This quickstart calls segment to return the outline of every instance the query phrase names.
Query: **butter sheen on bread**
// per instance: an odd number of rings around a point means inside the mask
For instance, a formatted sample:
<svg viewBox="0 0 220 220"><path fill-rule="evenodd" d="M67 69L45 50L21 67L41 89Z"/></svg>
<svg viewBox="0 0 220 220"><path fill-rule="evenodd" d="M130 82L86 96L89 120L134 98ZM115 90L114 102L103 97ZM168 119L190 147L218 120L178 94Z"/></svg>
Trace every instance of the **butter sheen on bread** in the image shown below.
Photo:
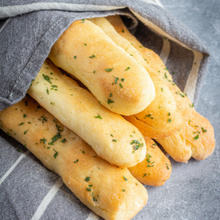
<svg viewBox="0 0 220 220"><path fill-rule="evenodd" d="M87 20L80 20L72 23L69 28L65 31L53 46L50 52L49 57L55 65L63 69L75 77L85 85L98 100L103 105L110 110L116 113L124 115L130 115L141 111L147 107L155 98L155 90L154 85L148 73L142 66L137 63L135 59L114 43L98 26Z"/></svg>
<svg viewBox="0 0 220 220"><path fill-rule="evenodd" d="M73 132L64 126L48 112L44 108L39 107L38 103L31 98L27 97L18 103L0 112L0 128L28 148L47 168L61 176L66 185L82 202L97 214L107 220L128 220L135 216L146 204L148 197L145 187L134 178L126 168L117 167L108 163L97 155L92 148ZM25 113L26 117L22 117Z"/></svg>

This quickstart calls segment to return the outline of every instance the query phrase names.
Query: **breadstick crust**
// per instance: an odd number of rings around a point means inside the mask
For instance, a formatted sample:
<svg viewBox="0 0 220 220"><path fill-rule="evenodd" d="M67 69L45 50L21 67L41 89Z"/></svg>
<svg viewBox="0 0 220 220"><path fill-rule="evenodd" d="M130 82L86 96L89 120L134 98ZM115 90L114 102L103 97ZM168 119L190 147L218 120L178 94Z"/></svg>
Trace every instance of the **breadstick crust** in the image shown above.
<svg viewBox="0 0 220 220"><path fill-rule="evenodd" d="M195 111L193 103L189 99L176 85L173 81L172 77L168 70L159 56L153 51L149 49L144 47L134 36L129 33L119 16L109 16L107 18L114 27L118 33L121 33L123 29L123 36L130 42L131 42L141 55L146 60L148 65L157 73L160 78L168 87L173 95L176 102L177 108L181 111L184 121L181 129L174 133L170 136L162 139L156 138L156 139L162 146L171 157L178 162L186 162L192 157L197 160L201 160L205 159L213 153L215 146L214 129L210 122L204 117ZM135 119L134 118L129 121L132 123L142 131L143 124L139 122L134 123Z"/></svg>
<svg viewBox="0 0 220 220"><path fill-rule="evenodd" d="M170 177L172 170L172 166L170 161L164 154L153 140L147 137L144 137L145 139L146 144L147 148L147 153L145 159L140 163L139 163L133 167L128 168L132 175L138 180L142 183L148 185L158 187L158 186L162 186Z"/></svg>
<svg viewBox="0 0 220 220"><path fill-rule="evenodd" d="M123 37L125 32L124 28L119 35L109 21L105 18L94 18L90 19L93 23L99 26L116 44L125 50L128 54L132 54L135 60L143 66L147 71L152 79L155 86L156 96L153 102L146 108L141 112L131 116L125 116L125 119L132 123L134 123L145 136L153 138L163 138L169 136L181 128L183 121L182 115L180 111L176 106L176 102L171 92L166 84L152 69L146 62L140 54L135 48L128 40Z"/></svg>
<svg viewBox="0 0 220 220"><path fill-rule="evenodd" d="M146 153L146 145L142 134L136 127L128 122L121 116L110 111L101 105L93 95L87 90L82 88L72 79L64 74L61 73L59 69L48 60L46 60L43 65L28 91L29 95L32 97L67 127L78 135L90 145L100 157L115 165L127 167L131 167L144 160Z"/></svg>
<svg viewBox="0 0 220 220"><path fill-rule="evenodd" d="M20 102L0 112L0 128L28 148L47 168L61 176L66 185L81 201L97 214L107 220L119 220L123 219L128 220L135 216L146 204L148 197L145 187L134 178L126 168L117 167L109 163L97 156L93 149L72 131L65 127L47 111L38 105L39 104L28 96ZM60 133L60 137L50 145L58 131ZM127 181L123 178L125 177Z"/></svg>
<svg viewBox="0 0 220 220"><path fill-rule="evenodd" d="M145 69L135 61L135 59L114 43L98 26L87 20L80 20L72 23L70 26L55 43L50 52L49 57L56 66L60 67L81 81L104 106L113 112L124 115L131 115L139 112L146 108L155 98L155 90L154 85L149 75Z"/></svg>

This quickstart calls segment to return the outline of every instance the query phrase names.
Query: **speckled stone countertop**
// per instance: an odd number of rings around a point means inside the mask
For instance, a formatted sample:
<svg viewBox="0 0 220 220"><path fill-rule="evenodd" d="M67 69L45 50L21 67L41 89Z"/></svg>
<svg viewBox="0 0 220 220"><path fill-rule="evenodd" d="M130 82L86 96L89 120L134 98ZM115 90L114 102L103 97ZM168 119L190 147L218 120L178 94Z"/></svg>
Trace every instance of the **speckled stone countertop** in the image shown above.
<svg viewBox="0 0 220 220"><path fill-rule="evenodd" d="M198 162L191 158L188 164L177 163L172 160L173 171L170 180L167 181L164 186L158 188L148 187L149 198L147 208L149 213L143 215L139 214L133 219L166 220L179 219L186 220L220 220L220 158L219 160L220 149L220 75L220 1L218 0L161 0L166 10L177 18L197 35L204 43L209 50L211 54L209 69L206 78L196 109L199 113L208 118L214 127L215 131L216 146L215 150L211 156L203 161Z"/></svg>

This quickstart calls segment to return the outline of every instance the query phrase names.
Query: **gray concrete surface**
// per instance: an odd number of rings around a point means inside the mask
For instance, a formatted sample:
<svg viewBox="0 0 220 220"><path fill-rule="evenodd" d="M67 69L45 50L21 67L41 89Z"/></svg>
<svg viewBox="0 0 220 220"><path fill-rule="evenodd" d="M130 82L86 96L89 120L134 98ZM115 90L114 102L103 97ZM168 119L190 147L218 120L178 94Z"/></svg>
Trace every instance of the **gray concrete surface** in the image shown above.
<svg viewBox="0 0 220 220"><path fill-rule="evenodd" d="M149 198L148 205L144 210L133 219L160 220L220 220L220 161L219 157L220 151L220 68L220 0L160 0L167 11L176 17L196 34L202 40L209 50L211 54L210 64L209 68L196 110L201 114L210 120L215 130L216 148L212 156L203 161L198 162L193 159L190 160L188 164L182 164L172 161L173 171L171 177L164 186L158 188L148 187Z"/></svg>

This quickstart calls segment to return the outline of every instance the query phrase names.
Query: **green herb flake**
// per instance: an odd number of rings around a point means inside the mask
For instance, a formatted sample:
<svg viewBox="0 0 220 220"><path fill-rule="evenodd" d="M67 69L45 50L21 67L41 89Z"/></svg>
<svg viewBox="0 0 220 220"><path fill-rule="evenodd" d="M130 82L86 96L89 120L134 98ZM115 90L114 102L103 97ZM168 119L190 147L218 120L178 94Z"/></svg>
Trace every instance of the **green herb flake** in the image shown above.
<svg viewBox="0 0 220 220"><path fill-rule="evenodd" d="M172 72L172 74L175 74L175 72Z"/></svg>
<svg viewBox="0 0 220 220"><path fill-rule="evenodd" d="M108 68L104 70L107 72L111 72L114 68Z"/></svg>
<svg viewBox="0 0 220 220"><path fill-rule="evenodd" d="M40 139L40 143L46 144L45 143L47 139L43 138L44 139Z"/></svg>
<svg viewBox="0 0 220 220"><path fill-rule="evenodd" d="M194 141L195 140L199 139L199 133L198 135L194 137Z"/></svg>
<svg viewBox="0 0 220 220"><path fill-rule="evenodd" d="M114 101L110 99L108 99L107 103L109 104L114 103Z"/></svg>
<svg viewBox="0 0 220 220"><path fill-rule="evenodd" d="M84 43L85 46L88 46L86 45L88 44Z"/></svg>
<svg viewBox="0 0 220 220"><path fill-rule="evenodd" d="M147 174L146 172L143 176L143 179Z"/></svg>
<svg viewBox="0 0 220 220"><path fill-rule="evenodd" d="M95 55L93 53L91 57L90 55L89 58L95 58Z"/></svg>
<svg viewBox="0 0 220 220"><path fill-rule="evenodd" d="M172 114L169 112L168 115L169 116Z"/></svg>
<svg viewBox="0 0 220 220"><path fill-rule="evenodd" d="M102 119L102 118L99 114L96 116L93 117L96 118Z"/></svg>
<svg viewBox="0 0 220 220"><path fill-rule="evenodd" d="M109 97L112 97L112 93L110 93Z"/></svg>
<svg viewBox="0 0 220 220"><path fill-rule="evenodd" d="M54 102L50 102L51 105L55 105L55 103Z"/></svg>
<svg viewBox="0 0 220 220"><path fill-rule="evenodd" d="M123 178L125 181L129 181L128 180L124 175Z"/></svg>
<svg viewBox="0 0 220 220"><path fill-rule="evenodd" d="M121 78L122 83L125 79L123 78Z"/></svg>
<svg viewBox="0 0 220 220"><path fill-rule="evenodd" d="M25 123L23 122L18 125L20 126L24 124Z"/></svg>
<svg viewBox="0 0 220 220"><path fill-rule="evenodd" d="M162 87L161 88L162 93L164 91Z"/></svg>
<svg viewBox="0 0 220 220"><path fill-rule="evenodd" d="M63 143L65 143L67 140L65 138L60 141Z"/></svg>
<svg viewBox="0 0 220 220"><path fill-rule="evenodd" d="M16 150L21 153L23 152L19 149L17 148L16 148Z"/></svg>
<svg viewBox="0 0 220 220"><path fill-rule="evenodd" d="M76 161L73 162L76 163L80 160L78 158Z"/></svg>
<svg viewBox="0 0 220 220"><path fill-rule="evenodd" d="M112 142L117 142L117 140L116 139L112 139Z"/></svg>
<svg viewBox="0 0 220 220"><path fill-rule="evenodd" d="M23 118L26 118L28 116L25 114L23 114Z"/></svg>
<svg viewBox="0 0 220 220"><path fill-rule="evenodd" d="M84 23L85 21L85 19L82 19L81 23Z"/></svg>
<svg viewBox="0 0 220 220"><path fill-rule="evenodd" d="M171 119L168 119L168 122L171 123Z"/></svg>
<svg viewBox="0 0 220 220"><path fill-rule="evenodd" d="M49 91L47 87L46 91L48 95L49 93Z"/></svg>
<svg viewBox="0 0 220 220"><path fill-rule="evenodd" d="M92 189L87 187L86 190L86 191L90 192L91 190Z"/></svg>
<svg viewBox="0 0 220 220"><path fill-rule="evenodd" d="M208 131L202 127L201 126L202 132L206 133Z"/></svg>
<svg viewBox="0 0 220 220"><path fill-rule="evenodd" d="M194 103L190 104L189 105L190 108L194 108Z"/></svg>
<svg viewBox="0 0 220 220"><path fill-rule="evenodd" d="M48 142L49 145L53 145L54 142L61 138L60 132L58 132L54 137L53 135L52 140L49 144Z"/></svg>
<svg viewBox="0 0 220 220"><path fill-rule="evenodd" d="M119 85L122 89L123 87L121 83L120 82Z"/></svg>
<svg viewBox="0 0 220 220"><path fill-rule="evenodd" d="M48 81L51 85L52 83L50 80L50 76L42 74L42 75L46 81Z"/></svg>
<svg viewBox="0 0 220 220"><path fill-rule="evenodd" d="M171 164L166 163L166 167L169 171L170 167L168 167L172 165Z"/></svg>
<svg viewBox="0 0 220 220"><path fill-rule="evenodd" d="M141 143L137 140L132 140L130 143L132 146L134 150L135 151L139 149L141 147L143 147L143 143Z"/></svg>
<svg viewBox="0 0 220 220"><path fill-rule="evenodd" d="M93 71L93 74L97 73L95 72L97 71Z"/></svg>
<svg viewBox="0 0 220 220"><path fill-rule="evenodd" d="M122 31L123 34L125 32L123 28Z"/></svg>
<svg viewBox="0 0 220 220"><path fill-rule="evenodd" d="M25 105L28 106L28 101L25 101Z"/></svg>
<svg viewBox="0 0 220 220"><path fill-rule="evenodd" d="M74 56L74 59L78 58L76 57L78 56Z"/></svg>
<svg viewBox="0 0 220 220"><path fill-rule="evenodd" d="M90 179L90 177L86 177L85 180L87 183Z"/></svg>
<svg viewBox="0 0 220 220"><path fill-rule="evenodd" d="M130 69L130 67L128 67L124 70L126 71Z"/></svg>
<svg viewBox="0 0 220 220"><path fill-rule="evenodd" d="M120 191L125 192L125 189L123 189Z"/></svg>
<svg viewBox="0 0 220 220"><path fill-rule="evenodd" d="M165 73L164 76L167 80L167 73Z"/></svg>
<svg viewBox="0 0 220 220"><path fill-rule="evenodd" d="M53 156L56 160L57 155L58 157L58 152L54 149L52 149L56 152L55 153Z"/></svg>
<svg viewBox="0 0 220 220"><path fill-rule="evenodd" d="M28 132L29 128L28 130L24 131L24 135Z"/></svg>

